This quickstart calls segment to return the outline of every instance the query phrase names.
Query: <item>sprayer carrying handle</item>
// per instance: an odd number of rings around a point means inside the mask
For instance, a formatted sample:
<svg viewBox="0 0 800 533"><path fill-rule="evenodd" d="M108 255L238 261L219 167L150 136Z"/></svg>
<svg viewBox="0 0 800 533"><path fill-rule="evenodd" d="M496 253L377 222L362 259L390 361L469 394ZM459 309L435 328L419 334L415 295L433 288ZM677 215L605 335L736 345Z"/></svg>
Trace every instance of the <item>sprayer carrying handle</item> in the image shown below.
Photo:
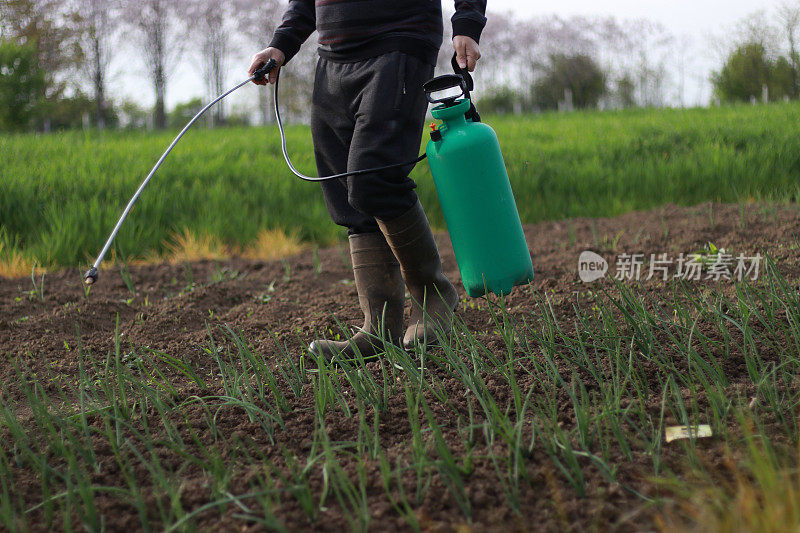
<svg viewBox="0 0 800 533"><path fill-rule="evenodd" d="M454 53L451 59L451 66L454 72L458 75L462 77L465 83L465 90L468 92L474 90L474 82L472 77L467 68L461 68L457 60L457 55L458 54Z"/></svg>
<svg viewBox="0 0 800 533"><path fill-rule="evenodd" d="M255 81L261 81L277 66L277 62L271 58L263 65L254 71L252 79Z"/></svg>
<svg viewBox="0 0 800 533"><path fill-rule="evenodd" d="M472 77L466 68L462 68L458 65L456 53L451 60L451 65L455 74L447 74L436 77L428 81L423 84L423 90L428 101L433 104L442 103L446 108L456 104L458 99L462 97L470 101L470 108L465 114L466 119L476 123L481 122L480 116L470 96L470 92L474 87L474 83ZM460 89L461 93L457 95L453 95L439 98L434 98L433 93L439 92L456 87Z"/></svg>

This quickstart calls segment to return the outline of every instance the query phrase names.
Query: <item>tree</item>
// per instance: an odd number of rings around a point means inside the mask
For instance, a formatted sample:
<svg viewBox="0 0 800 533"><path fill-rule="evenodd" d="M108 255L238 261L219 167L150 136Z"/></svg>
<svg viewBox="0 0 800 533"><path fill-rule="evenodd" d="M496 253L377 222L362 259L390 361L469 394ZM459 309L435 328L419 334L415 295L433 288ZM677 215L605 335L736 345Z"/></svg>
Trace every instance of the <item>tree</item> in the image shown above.
<svg viewBox="0 0 800 533"><path fill-rule="evenodd" d="M186 102L176 104L172 111L168 115L169 128L178 129L182 127L198 113L203 106L203 101L199 98L194 98Z"/></svg>
<svg viewBox="0 0 800 533"><path fill-rule="evenodd" d="M243 16L239 17L238 31L246 38L245 46L254 52L266 47L276 27L280 24L282 15L286 7L286 0L237 0L238 10ZM316 39L313 33L306 44L291 61L289 67L281 70L281 86L285 88L288 84L293 82L293 91L288 91L284 89L281 93L281 103L283 107L290 105L300 97L308 97L308 88L314 85L307 85L313 80L316 55L311 44ZM261 117L261 123L269 123L273 120L271 90L265 87L257 87L257 93ZM246 67L241 69L242 74L246 71Z"/></svg>
<svg viewBox="0 0 800 533"><path fill-rule="evenodd" d="M517 113L523 108L524 102L524 95L510 87L506 86L494 87L486 96L482 96L477 102L477 106L482 113L493 114L506 114Z"/></svg>
<svg viewBox="0 0 800 533"><path fill-rule="evenodd" d="M596 24L595 20L582 17L573 17L565 19L557 16L550 16L513 22L509 38L512 42L511 50L504 60L513 66L522 89L529 93L528 100L534 104L536 100L536 89L540 77L547 71L552 56L559 54L573 55L580 54L591 54L595 46L595 36L591 29ZM493 36L487 34L486 41L492 40ZM492 16L487 17L490 21Z"/></svg>
<svg viewBox="0 0 800 533"><path fill-rule="evenodd" d="M689 35L684 33L678 38L677 45L674 51L676 62L675 66L677 71L678 81L676 95L677 102L681 107L685 107L685 93L686 83L687 63L690 63L692 58L690 51L693 44L693 40Z"/></svg>
<svg viewBox="0 0 800 533"><path fill-rule="evenodd" d="M208 98L216 97L225 90L225 73L232 42L232 36L237 34L236 26L242 17L251 15L240 11L244 6L243 2L219 2L215 0L196 0L190 4L191 8L189 17L193 22L192 37L199 42L200 62L203 66L203 74L207 84ZM211 124L224 122L224 99L216 105L210 114Z"/></svg>
<svg viewBox="0 0 800 533"><path fill-rule="evenodd" d="M94 106L95 124L100 129L104 129L110 113L106 96L108 71L112 55L113 43L119 24L119 2L115 0L74 0L76 10L80 17L80 44L83 52L82 71L90 79L94 95Z"/></svg>
<svg viewBox="0 0 800 533"><path fill-rule="evenodd" d="M80 54L80 50L77 44L74 12L63 2L56 0L3 0L0 4L0 31L5 38L11 38L22 44L32 44L36 53L37 61L50 79L55 73L65 71L74 65Z"/></svg>
<svg viewBox="0 0 800 533"><path fill-rule="evenodd" d="M675 37L660 24L644 19L639 19L624 23L623 32L626 37L622 43L625 62L628 66L627 70L636 82L639 106L659 106L664 104L664 98L665 86L668 82L667 69L667 61L674 53L672 47Z"/></svg>
<svg viewBox="0 0 800 533"><path fill-rule="evenodd" d="M635 106L636 104L635 96L636 86L630 75L624 75L616 81L616 88L615 95L620 107L625 108L630 108Z"/></svg>
<svg viewBox="0 0 800 533"><path fill-rule="evenodd" d="M533 102L536 82L539 68L542 66L539 55L539 51L541 38L538 32L534 21L524 20L515 25L516 38L518 45L510 59L510 63L514 64L518 70L519 76L527 93L527 99L529 103Z"/></svg>
<svg viewBox="0 0 800 533"><path fill-rule="evenodd" d="M758 42L749 42L738 47L730 56L723 67L719 72L712 75L712 80L717 97L724 101L747 101L761 96L764 86L768 87L771 99L777 99L792 91L791 67L786 59L778 60L771 60L764 45Z"/></svg>
<svg viewBox="0 0 800 533"><path fill-rule="evenodd" d="M752 43L760 45L765 49L767 55L772 55L777 54L780 47L780 29L772 23L764 10L760 10L751 14L739 21L737 26L733 32L733 36L734 42L743 43Z"/></svg>
<svg viewBox="0 0 800 533"><path fill-rule="evenodd" d="M596 107L600 98L606 91L606 77L595 61L590 56L583 54L572 55L554 54L551 59L544 78L537 83L535 93L537 106L546 109L554 109L558 107L562 97L570 93L572 104L577 108L583 108Z"/></svg>
<svg viewBox="0 0 800 533"><path fill-rule="evenodd" d="M664 103L665 88L671 80L668 74L667 62L674 58L671 48L673 37L664 27L645 20L619 21L612 17L567 17L550 16L537 18L511 21L511 49L503 57L503 62L513 65L514 76L504 85L515 86L530 93L530 101L537 101L535 93L550 69L551 58L558 54L573 57L581 55L590 57L608 79L625 79L634 83L635 102L644 105L660 105ZM493 42L495 29L487 25L485 32L487 42Z"/></svg>
<svg viewBox="0 0 800 533"><path fill-rule="evenodd" d="M39 102L46 83L45 72L39 65L35 43L19 44L11 40L1 39L0 44L0 128L7 130L23 130L29 127L36 114L36 107Z"/></svg>
<svg viewBox="0 0 800 533"><path fill-rule="evenodd" d="M51 121L51 126L52 130L74 129L91 126L91 118L96 110L96 103L94 99L78 91L75 95L47 101L47 111ZM112 127L118 124L118 118L112 107L106 110L106 125Z"/></svg>
<svg viewBox="0 0 800 533"><path fill-rule="evenodd" d="M796 83L796 71L794 67L786 57L780 56L773 64L768 85L770 99L774 101L780 100L786 98L793 98L795 93Z"/></svg>
<svg viewBox="0 0 800 533"><path fill-rule="evenodd" d="M184 49L185 30L179 27L183 5L179 0L141 0L137 2L129 2L127 8L128 18L138 33L148 74L155 92L154 123L156 128L162 129L166 126L165 97L168 78L172 70L177 64Z"/></svg>
<svg viewBox="0 0 800 533"><path fill-rule="evenodd" d="M797 99L800 94L800 58L798 54L798 32L800 32L800 4L784 2L778 9L778 18L788 45L789 60L791 71L791 87L790 98Z"/></svg>
<svg viewBox="0 0 800 533"><path fill-rule="evenodd" d="M146 127L147 120L149 113L145 110L136 102L129 100L124 100L118 105L119 113L119 121L121 126L130 129L141 129Z"/></svg>
<svg viewBox="0 0 800 533"><path fill-rule="evenodd" d="M479 66L473 74L476 86L485 91L491 91L496 87L500 88L507 87L519 78L519 73L511 60L519 47L517 25L511 15L492 13L487 18L487 24L483 31L485 38L481 39L480 47L482 55L487 59L479 62ZM447 63L446 71L450 71L451 67L449 62L453 52L453 46L442 46L450 54L445 59ZM450 41L445 42L449 45Z"/></svg>
<svg viewBox="0 0 800 533"><path fill-rule="evenodd" d="M45 100L57 99L63 94L66 84L58 75L71 71L77 63L80 56L80 49L77 42L76 19L75 14L66 3L56 0L1 0L0 5L0 35L21 45L28 45L32 48L25 52L34 54L25 60L37 64L31 69L39 69L44 80L42 84L37 83L37 105L41 105ZM42 112L35 127L48 130L50 122L46 112ZM46 111L42 106L39 110Z"/></svg>

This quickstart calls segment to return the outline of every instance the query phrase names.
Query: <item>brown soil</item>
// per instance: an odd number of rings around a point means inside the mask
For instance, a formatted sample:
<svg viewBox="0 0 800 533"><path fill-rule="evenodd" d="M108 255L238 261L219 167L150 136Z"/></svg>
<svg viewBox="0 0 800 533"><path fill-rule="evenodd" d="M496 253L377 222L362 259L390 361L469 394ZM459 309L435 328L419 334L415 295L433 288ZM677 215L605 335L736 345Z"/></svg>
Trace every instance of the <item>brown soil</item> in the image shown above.
<svg viewBox="0 0 800 533"><path fill-rule="evenodd" d="M25 410L14 365L23 362L34 373L49 371L73 380L78 371L77 346L100 356L114 349L116 329L123 342L191 358L203 367L209 324L227 323L262 353L274 353L276 338L297 358L318 330L337 329L336 322L358 324L360 316L345 247L320 250L316 269L313 253L305 253L282 261L264 262L234 258L226 261L132 267L131 274L137 293L133 298L116 267L102 272L99 282L85 299L79 269L70 269L45 275L44 298L30 297L31 279L0 279L0 378L4 383L1 395L24 417ZM689 208L673 206L607 219L580 219L542 223L525 227L537 277L531 286L516 289L506 302L514 314L531 313L534 299L546 293L566 321L573 315L574 294L587 288L576 275L579 252L590 248L610 259L623 253L668 253L670 257L695 251L708 242L735 252L771 254L783 274L795 285L800 277L800 223L797 206L738 206L705 204ZM655 510L636 496L588 469L590 493L581 500L561 478L542 452L529 459L532 484L523 489L523 517L517 516L508 508L489 461L478 461L468 480L467 492L474 508L474 530L653 529ZM259 435L259 426L232 412L219 424L235 437L247 436L262 445L264 456L280 464L282 447L303 458L313 431L313 396L305 391L286 418L285 428L277 430L275 446ZM442 480L435 480L418 514L424 529L446 531L466 523ZM410 436L403 394L393 399L383 418L380 433L390 459L406 452ZM323 518L311 523L294 500L285 499L276 515L290 529L340 530L347 526L334 503ZM377 531L407 526L383 496L377 465L366 473L374 492L371 526ZM109 529L140 528L134 509L101 494L96 501ZM652 464L646 456L639 461L620 461L618 479L645 494L652 494ZM201 525L212 530L257 530L261 527L230 518L237 508L204 512ZM185 507L200 508L207 493L202 472L188 467L183 473L187 492ZM353 420L334 410L325 420L334 440L356 440ZM486 331L491 319L485 307L462 305L459 314L474 331ZM17 488L31 506L41 500L40 479L20 473ZM456 262L446 233L437 236L447 274L452 280L459 280ZM254 473L230 465L234 473L232 492L245 492ZM671 290L662 284L647 282L643 287L656 298L668 298ZM731 365L729 379L733 385L747 382L744 365ZM97 484L125 484L111 472L98 475ZM97 456L111 453L107 445L98 441ZM203 415L199 411L193 427L202 427ZM727 282L700 281L697 285L711 284L720 287ZM715 459L714 443L708 445L710 461ZM492 390L502 400L504 391ZM141 485L148 486L144 472Z"/></svg>

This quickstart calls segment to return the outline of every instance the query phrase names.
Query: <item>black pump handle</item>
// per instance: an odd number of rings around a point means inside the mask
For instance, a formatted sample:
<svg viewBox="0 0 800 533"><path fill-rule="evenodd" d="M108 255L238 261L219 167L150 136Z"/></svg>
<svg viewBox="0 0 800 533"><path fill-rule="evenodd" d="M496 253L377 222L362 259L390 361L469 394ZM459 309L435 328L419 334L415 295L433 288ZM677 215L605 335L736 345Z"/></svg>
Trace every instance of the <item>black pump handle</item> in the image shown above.
<svg viewBox="0 0 800 533"><path fill-rule="evenodd" d="M444 74L446 75L437 76L423 84L423 91L425 92L426 98L430 103L443 103L447 106L453 105L458 98L462 96L467 96L468 92L465 80L458 74ZM432 94L452 88L460 88L460 94L456 95L439 98L434 98Z"/></svg>
<svg viewBox="0 0 800 533"><path fill-rule="evenodd" d="M435 92L456 87L460 87L463 91L467 91L466 83L460 75L456 74L445 74L433 78L423 84L423 90L427 92Z"/></svg>
<svg viewBox="0 0 800 533"><path fill-rule="evenodd" d="M453 105L456 99L462 96L470 99L470 93L474 88L474 82L472 77L467 68L461 68L457 61L457 54L454 53L451 59L451 64L454 74L447 74L436 77L430 80L423 85L423 89L426 95L427 100L431 103L443 103L448 106ZM436 99L432 98L432 93L456 87L461 88L461 95Z"/></svg>
<svg viewBox="0 0 800 533"><path fill-rule="evenodd" d="M427 101L433 104L440 103L447 107L455 105L458 98L462 96L470 101L470 109L465 113L465 117L473 122L481 122L480 116L470 96L470 92L474 87L474 82L467 68L462 69L458 64L456 53L451 57L451 65L455 73L442 75L434 78L423 84L423 88ZM461 94L457 95L440 98L433 98L432 93L456 87L461 88Z"/></svg>

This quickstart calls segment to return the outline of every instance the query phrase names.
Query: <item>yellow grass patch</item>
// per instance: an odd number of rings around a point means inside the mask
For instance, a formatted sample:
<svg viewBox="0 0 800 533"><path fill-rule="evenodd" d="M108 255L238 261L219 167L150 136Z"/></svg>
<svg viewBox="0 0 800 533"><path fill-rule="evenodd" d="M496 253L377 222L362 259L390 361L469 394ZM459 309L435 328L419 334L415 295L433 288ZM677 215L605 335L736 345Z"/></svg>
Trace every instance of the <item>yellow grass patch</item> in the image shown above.
<svg viewBox="0 0 800 533"><path fill-rule="evenodd" d="M261 230L254 241L243 249L226 245L217 236L195 233L185 228L182 233L173 234L165 246L167 251L163 254L152 252L142 257L129 257L125 262L128 266L152 264L164 262L174 263L204 260L222 260L238 254L248 259L273 260L296 254L306 249L307 245L303 244L296 235L287 233L280 229L268 230ZM47 270L37 265L37 260L24 252L14 249L4 249L4 243L0 242L0 276L11 278L29 276L34 267L37 275ZM113 249L101 266L103 270L115 267L121 262Z"/></svg>
<svg viewBox="0 0 800 533"><path fill-rule="evenodd" d="M289 234L280 229L268 230L261 230L254 241L243 249L226 245L216 236L204 234L196 234L187 229L180 234L175 234L166 245L167 251L163 256L152 254L146 257L144 262L158 262L165 261L173 263L188 261L207 260L220 260L236 255L251 259L272 260L295 254L306 248L295 235Z"/></svg>
<svg viewBox="0 0 800 533"><path fill-rule="evenodd" d="M685 488L687 492L678 502L677 508L665 516L657 516L656 521L661 531L694 531L779 533L800 531L800 448L796 455L778 452L758 434L751 433L752 428L746 428L747 450L739 457L730 453L721 461L723 471L697 484L689 482Z"/></svg>
<svg viewBox="0 0 800 533"><path fill-rule="evenodd" d="M36 259L16 249L10 249L6 250L4 243L0 242L0 276L11 278L29 276L35 267L36 273L40 273L45 270L35 266L37 263Z"/></svg>
<svg viewBox="0 0 800 533"><path fill-rule="evenodd" d="M777 469L773 467L769 473L759 473L754 476L746 476L739 472L734 473L735 485L728 494L720 494L719 489L708 492L699 497L700 501L693 513L697 527L690 527L694 530L725 532L753 532L770 533L795 532L800 531L800 480L796 468Z"/></svg>
<svg viewBox="0 0 800 533"><path fill-rule="evenodd" d="M226 245L217 237L205 234L196 234L185 228L182 234L174 234L170 240L166 245L167 251L163 257L152 255L148 259L167 261L172 263L196 261L206 259L222 259L230 256L230 251Z"/></svg>
<svg viewBox="0 0 800 533"><path fill-rule="evenodd" d="M242 253L242 256L253 259L270 260L281 258L298 253L306 248L295 235L287 234L282 229L274 229L272 230L261 230L258 235L255 241L248 246Z"/></svg>

